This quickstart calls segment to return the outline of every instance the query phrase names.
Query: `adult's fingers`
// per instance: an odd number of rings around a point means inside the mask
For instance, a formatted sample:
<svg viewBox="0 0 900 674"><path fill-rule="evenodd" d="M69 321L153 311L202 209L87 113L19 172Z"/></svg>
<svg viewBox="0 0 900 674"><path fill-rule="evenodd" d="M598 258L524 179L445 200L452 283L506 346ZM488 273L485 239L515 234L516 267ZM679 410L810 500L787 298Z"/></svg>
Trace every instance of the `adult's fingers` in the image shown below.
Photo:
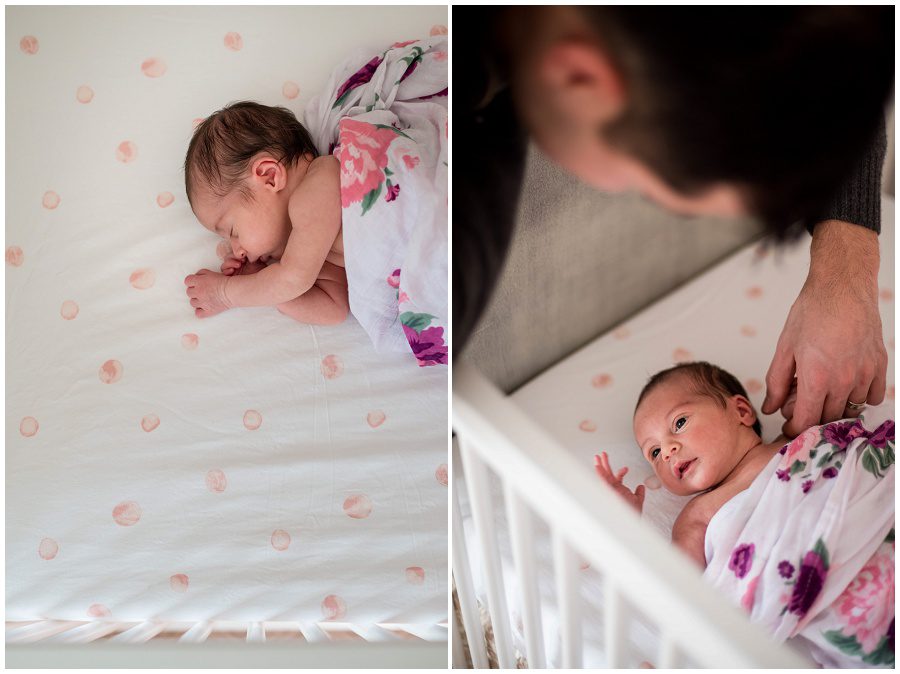
<svg viewBox="0 0 900 674"><path fill-rule="evenodd" d="M859 412L851 409L847 407L848 400L846 393L828 393L824 401L821 419L818 423L828 423L842 418L858 416ZM854 400L851 395L850 400Z"/></svg>
<svg viewBox="0 0 900 674"><path fill-rule="evenodd" d="M886 357L883 365L877 367L874 379L872 381L865 400L872 405L877 405L884 401L886 390L886 380L885 376L886 370ZM853 402L859 402L859 399L854 398Z"/></svg>
<svg viewBox="0 0 900 674"><path fill-rule="evenodd" d="M782 406L789 393L795 370L795 363L792 351L783 349L778 346L775 355L766 374L766 395L761 410L763 414L771 414Z"/></svg>
<svg viewBox="0 0 900 674"><path fill-rule="evenodd" d="M786 437L791 438L795 437L801 432L814 425L819 424L821 418L826 395L825 391L813 384L808 376L800 376L798 380L797 399L794 409L794 415L783 425L783 431Z"/></svg>

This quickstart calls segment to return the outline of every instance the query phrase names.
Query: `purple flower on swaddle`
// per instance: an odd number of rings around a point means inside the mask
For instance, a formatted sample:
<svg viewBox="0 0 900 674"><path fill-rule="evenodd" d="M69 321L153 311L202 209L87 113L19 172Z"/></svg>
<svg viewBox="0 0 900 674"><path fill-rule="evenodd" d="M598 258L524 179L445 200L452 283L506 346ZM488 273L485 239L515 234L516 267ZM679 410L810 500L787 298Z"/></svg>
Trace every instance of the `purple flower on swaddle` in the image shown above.
<svg viewBox="0 0 900 674"><path fill-rule="evenodd" d="M831 466L822 471L822 476L827 479L835 478L838 474L838 470L835 466Z"/></svg>
<svg viewBox="0 0 900 674"><path fill-rule="evenodd" d="M824 426L822 430L823 439L838 449L844 449L855 439L863 435L868 435L865 429L858 420L853 422L833 423Z"/></svg>
<svg viewBox="0 0 900 674"><path fill-rule="evenodd" d="M733 550L728 566L729 569L733 570L737 578L742 578L746 576L752 565L753 555L755 547L751 542L750 544L742 544Z"/></svg>
<svg viewBox="0 0 900 674"><path fill-rule="evenodd" d="M804 494L808 493L810 489L813 485L813 480L807 480L802 483L802 487L801 487Z"/></svg>
<svg viewBox="0 0 900 674"><path fill-rule="evenodd" d="M384 57L378 56L372 59L365 65L348 79L339 89L335 97L336 101L333 107L337 107L343 102L342 98L351 90L369 82L370 82L375 72L382 61Z"/></svg>
<svg viewBox="0 0 900 674"><path fill-rule="evenodd" d="M889 443L893 443L895 439L895 424L893 420L887 420L876 429L869 437L869 443L875 447L883 450Z"/></svg>
<svg viewBox="0 0 900 674"><path fill-rule="evenodd" d="M790 480L790 469L780 469L775 472L779 480L786 481Z"/></svg>
<svg viewBox="0 0 900 674"><path fill-rule="evenodd" d="M397 289L400 285L400 279L401 269L398 268L393 271L390 276L386 279L388 284L393 288Z"/></svg>
<svg viewBox="0 0 900 674"><path fill-rule="evenodd" d="M407 339L420 367L442 364L447 364L447 347L444 343L443 337L444 329L439 326L426 328L419 332L404 324L403 329Z"/></svg>
<svg viewBox="0 0 900 674"><path fill-rule="evenodd" d="M779 563L778 568L779 575L784 578L789 579L792 577L795 570L793 565L786 560L784 560Z"/></svg>
<svg viewBox="0 0 900 674"><path fill-rule="evenodd" d="M828 554L823 542L819 538L813 550L807 552L802 561L795 586L787 607L788 611L800 617L805 616L823 588L829 565L828 560Z"/></svg>
<svg viewBox="0 0 900 674"><path fill-rule="evenodd" d="M400 185L396 184L392 184L389 180L386 182L387 190L385 198L387 202L394 201L398 196L400 192Z"/></svg>

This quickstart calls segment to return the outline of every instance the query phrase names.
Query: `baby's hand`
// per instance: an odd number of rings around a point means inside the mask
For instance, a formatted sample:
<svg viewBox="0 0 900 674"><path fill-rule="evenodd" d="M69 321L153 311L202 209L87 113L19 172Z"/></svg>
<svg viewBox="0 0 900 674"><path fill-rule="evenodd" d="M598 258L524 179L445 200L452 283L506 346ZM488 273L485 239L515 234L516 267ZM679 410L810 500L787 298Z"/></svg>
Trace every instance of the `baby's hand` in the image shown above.
<svg viewBox="0 0 900 674"><path fill-rule="evenodd" d="M645 493L645 489L644 485L639 485L633 494L623 483L622 480L629 468L623 467L618 473L614 474L609 464L607 454L602 451L599 455L595 455L595 467L597 474L621 496L628 503L640 513L641 512Z"/></svg>
<svg viewBox="0 0 900 674"><path fill-rule="evenodd" d="M252 263L236 258L229 253L224 260L220 268L221 272L226 276L239 275L244 275L256 273L267 266L265 263L257 261Z"/></svg>
<svg viewBox="0 0 900 674"><path fill-rule="evenodd" d="M195 309L195 315L201 318L210 317L230 308L230 304L225 294L226 276L207 269L202 269L195 274L187 276L184 280L187 295L190 299L190 303Z"/></svg>

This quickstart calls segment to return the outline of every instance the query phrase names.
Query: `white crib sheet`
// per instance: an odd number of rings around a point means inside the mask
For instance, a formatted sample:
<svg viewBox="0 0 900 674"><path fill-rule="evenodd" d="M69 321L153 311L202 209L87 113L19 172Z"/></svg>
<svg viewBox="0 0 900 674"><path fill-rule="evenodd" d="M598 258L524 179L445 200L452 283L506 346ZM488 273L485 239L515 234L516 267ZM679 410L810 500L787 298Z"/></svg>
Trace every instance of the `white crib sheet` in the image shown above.
<svg viewBox="0 0 900 674"><path fill-rule="evenodd" d="M411 353L378 354L354 318L335 328L302 325L270 308L237 309L203 321L196 318L184 292L183 277L203 267L219 270L218 238L201 227L186 204L181 167L194 121L235 100L248 99L301 111L340 60L356 46L377 48L446 28L447 7L8 7L6 27L7 99L7 200L6 619L273 620L435 623L447 618L447 368L419 368Z"/></svg>
<svg viewBox="0 0 900 674"><path fill-rule="evenodd" d="M765 395L765 376L786 317L805 279L809 264L807 234L801 241L785 249L766 251L758 244L752 244L561 361L513 393L511 398L551 433L593 474L593 455L607 450L613 469L630 468L624 482L633 490L641 481L647 486L643 517L669 539L674 520L690 497L678 497L663 491L632 437L632 413L638 394L651 375L684 360L706 360L727 369L741 381L758 411ZM888 359L887 395L882 405L868 408L863 415L873 428L894 414L894 200L884 195L882 204L881 265L879 276L880 306ZM599 574L585 567L582 588L585 612L585 666L603 666L602 632L602 580ZM544 632L551 645L558 637L550 532L542 528L535 537L544 612ZM500 541L505 560L505 576L515 624L521 620L508 540ZM638 623L632 628L631 639L650 653L656 642L653 633ZM783 420L778 413L762 418L763 436L771 440L779 434ZM505 520L499 487L494 495L501 528L505 531ZM480 568L475 571L481 597L486 594ZM515 639L522 650L524 639L520 622ZM467 535L474 535L466 512ZM549 662L558 662L551 648ZM632 667L641 661L634 655ZM468 545L478 546L473 536Z"/></svg>

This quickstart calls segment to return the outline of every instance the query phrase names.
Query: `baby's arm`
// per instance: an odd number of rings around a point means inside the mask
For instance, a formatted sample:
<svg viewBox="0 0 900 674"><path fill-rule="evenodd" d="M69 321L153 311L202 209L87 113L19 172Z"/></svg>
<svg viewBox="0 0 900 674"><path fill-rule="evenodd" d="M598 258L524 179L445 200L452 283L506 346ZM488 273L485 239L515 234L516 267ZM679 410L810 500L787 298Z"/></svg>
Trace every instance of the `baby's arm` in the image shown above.
<svg viewBox="0 0 900 674"><path fill-rule="evenodd" d="M279 312L304 323L323 325L333 325L341 323L345 320L349 312L348 292L345 273L344 269L325 261L322 273L312 288L302 295L288 302L276 305Z"/></svg>
<svg viewBox="0 0 900 674"><path fill-rule="evenodd" d="M225 290L229 305L234 307L276 305L288 303L305 294L313 287L340 232L341 224L340 167L336 158L329 155L317 158L310 164L306 175L290 198L289 208L292 230L280 261L271 264L254 275L227 278Z"/></svg>
<svg viewBox="0 0 900 674"><path fill-rule="evenodd" d="M705 546L705 538L707 523L696 515L696 510L690 507L692 503L688 503L674 523L672 534L672 542L684 551L689 557L700 565L702 569L706 569Z"/></svg>

